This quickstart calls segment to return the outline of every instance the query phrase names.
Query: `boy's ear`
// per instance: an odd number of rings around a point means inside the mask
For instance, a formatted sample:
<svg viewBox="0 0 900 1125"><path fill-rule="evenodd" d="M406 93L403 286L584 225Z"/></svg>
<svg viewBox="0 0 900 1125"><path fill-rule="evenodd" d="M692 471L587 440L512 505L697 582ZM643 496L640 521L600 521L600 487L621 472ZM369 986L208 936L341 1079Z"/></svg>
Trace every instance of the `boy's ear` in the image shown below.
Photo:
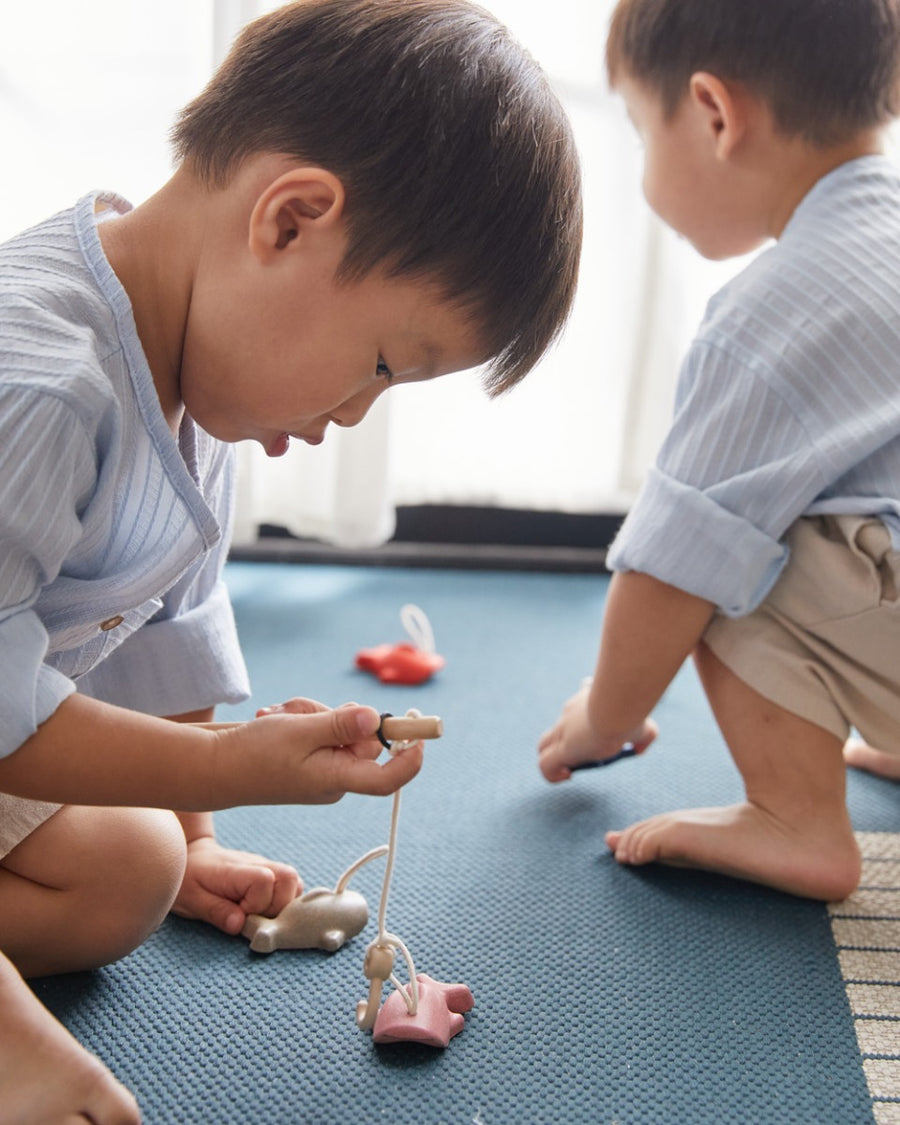
<svg viewBox="0 0 900 1125"><path fill-rule="evenodd" d="M744 138L749 123L746 97L743 91L734 84L730 84L707 72L695 72L689 80L689 97L694 108L701 114L710 138L714 144L717 158L724 160L731 156Z"/></svg>
<svg viewBox="0 0 900 1125"><path fill-rule="evenodd" d="M295 242L299 243L314 232L331 233L339 226L343 215L345 195L342 183L334 174L318 167L296 167L276 178L258 196L251 213L248 233L250 250L263 264Z"/></svg>

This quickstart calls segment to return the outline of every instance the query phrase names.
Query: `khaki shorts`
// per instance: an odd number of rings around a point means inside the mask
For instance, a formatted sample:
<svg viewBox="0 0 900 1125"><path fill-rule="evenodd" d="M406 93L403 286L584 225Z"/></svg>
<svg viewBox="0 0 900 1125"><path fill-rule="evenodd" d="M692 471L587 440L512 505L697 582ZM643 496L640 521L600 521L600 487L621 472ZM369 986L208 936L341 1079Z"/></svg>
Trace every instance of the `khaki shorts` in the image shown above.
<svg viewBox="0 0 900 1125"><path fill-rule="evenodd" d="M892 549L889 532L881 521L873 517L819 516L799 519L785 537L791 552L786 568L764 603L748 616L732 619L716 614L703 638L715 655L743 681L771 701L844 739L854 727L868 744L900 756L900 553Z"/></svg>
<svg viewBox="0 0 900 1125"><path fill-rule="evenodd" d="M37 828L62 807L58 804L40 801L36 801L0 793L0 860L4 857Z"/></svg>

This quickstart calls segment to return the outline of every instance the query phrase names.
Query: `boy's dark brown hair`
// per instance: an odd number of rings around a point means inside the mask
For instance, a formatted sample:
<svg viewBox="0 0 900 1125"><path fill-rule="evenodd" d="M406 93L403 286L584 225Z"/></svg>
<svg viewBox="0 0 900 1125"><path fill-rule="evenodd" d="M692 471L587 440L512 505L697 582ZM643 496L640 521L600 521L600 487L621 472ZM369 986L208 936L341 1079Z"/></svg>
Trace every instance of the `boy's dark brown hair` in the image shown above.
<svg viewBox="0 0 900 1125"><path fill-rule="evenodd" d="M225 186L243 159L262 151L282 153L322 166L340 177L345 189L349 246L339 272L346 281L359 278L378 265L394 276L437 279L446 297L467 309L491 350L484 382L492 395L508 389L526 374L558 335L569 312L576 284L582 228L580 167L569 122L540 68L494 17L465 0L299 0L253 22L243 32L203 93L184 109L172 133L177 156L211 187Z"/></svg>
<svg viewBox="0 0 900 1125"><path fill-rule="evenodd" d="M898 114L898 64L900 60L900 0L620 0L613 14L607 45L607 69L613 86L622 74L629 74L661 96L665 114L672 116L687 92L692 73L707 71L725 80L736 81L767 101L778 127L786 134L801 136L818 147L844 142L859 132L888 122Z"/></svg>

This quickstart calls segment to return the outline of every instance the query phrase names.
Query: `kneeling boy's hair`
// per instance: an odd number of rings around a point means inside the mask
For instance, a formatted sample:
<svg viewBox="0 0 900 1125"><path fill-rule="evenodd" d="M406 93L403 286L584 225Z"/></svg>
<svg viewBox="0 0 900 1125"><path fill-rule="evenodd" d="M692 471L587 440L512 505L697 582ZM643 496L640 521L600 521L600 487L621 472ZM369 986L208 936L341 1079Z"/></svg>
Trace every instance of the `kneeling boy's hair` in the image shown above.
<svg viewBox="0 0 900 1125"><path fill-rule="evenodd" d="M620 0L613 14L607 45L607 67L612 85L626 73L661 95L665 114L672 116L687 92L691 74L703 70L740 83L768 102L777 125L785 134L798 135L821 147L844 142L860 132L886 123L898 114L898 63L900 59L900 0Z"/></svg>
<svg viewBox="0 0 900 1125"><path fill-rule="evenodd" d="M485 382L491 394L506 390L526 374L560 332L570 309L576 283L582 230L580 168L569 122L540 68L492 15L464 0L300 0L260 18L246 28L203 93L184 109L172 133L177 156L207 184L223 187L246 157L264 151L286 154L324 167L339 177L345 187L348 248L339 272L344 280L358 279L378 265L397 277L437 278L446 297L469 312L491 351Z"/></svg>

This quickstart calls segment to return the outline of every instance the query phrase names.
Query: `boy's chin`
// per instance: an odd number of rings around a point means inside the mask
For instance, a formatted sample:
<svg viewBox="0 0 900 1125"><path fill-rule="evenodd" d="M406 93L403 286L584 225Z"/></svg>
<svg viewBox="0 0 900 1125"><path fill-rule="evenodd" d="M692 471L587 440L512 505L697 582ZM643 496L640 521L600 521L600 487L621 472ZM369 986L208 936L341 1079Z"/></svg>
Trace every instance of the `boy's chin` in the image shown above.
<svg viewBox="0 0 900 1125"><path fill-rule="evenodd" d="M695 240L688 238L689 242L697 253L706 260L713 262L722 262L742 257L755 251L764 245L767 240L762 238L741 240Z"/></svg>
<svg viewBox="0 0 900 1125"><path fill-rule="evenodd" d="M285 432L274 437L261 442L266 455L271 458L278 458L284 456L288 451L290 447L290 435Z"/></svg>

